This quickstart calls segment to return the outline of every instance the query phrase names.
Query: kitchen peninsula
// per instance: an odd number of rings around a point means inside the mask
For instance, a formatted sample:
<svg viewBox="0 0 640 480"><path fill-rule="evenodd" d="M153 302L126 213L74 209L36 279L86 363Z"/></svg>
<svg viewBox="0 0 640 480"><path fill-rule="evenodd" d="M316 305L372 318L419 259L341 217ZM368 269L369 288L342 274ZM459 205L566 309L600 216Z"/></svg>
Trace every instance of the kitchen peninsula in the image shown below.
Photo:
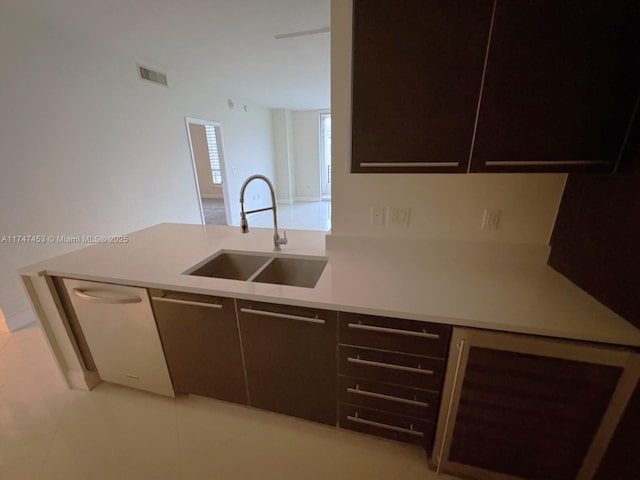
<svg viewBox="0 0 640 480"><path fill-rule="evenodd" d="M128 243L96 245L20 269L22 277L64 377L72 388L91 388L104 377L83 323L80 313L68 300L76 289L65 287L62 281L100 282L116 289L124 286L142 289L141 302L152 308L166 362L168 392L200 394L421 445L444 470L457 471L480 477L490 471L506 472L515 478L556 473L561 478L591 478L640 373L637 349L640 345L640 331L546 265L547 247L497 244L430 242L419 240L360 239L303 231L288 231L289 244L275 255L270 229L254 229L248 236L231 227L162 224L130 234ZM582 401L586 388L599 392L591 403L566 421L568 431L580 439L562 459L543 466L517 462L479 464L457 439L472 440L463 422L477 399L469 381L502 393L488 400L506 407L522 395L512 378L531 386L527 416L549 410L549 400L539 396L538 386L557 382L558 401ZM327 264L314 288L187 275L189 270L221 251L326 259ZM197 348L188 348L205 338L222 339L226 341L186 360ZM226 353L194 373L193 365L226 348ZM220 334L207 333L207 318L217 319ZM533 440L515 437L504 440L517 446ZM547 443L554 449L562 448L562 440ZM234 367L238 373L232 380L227 376Z"/></svg>

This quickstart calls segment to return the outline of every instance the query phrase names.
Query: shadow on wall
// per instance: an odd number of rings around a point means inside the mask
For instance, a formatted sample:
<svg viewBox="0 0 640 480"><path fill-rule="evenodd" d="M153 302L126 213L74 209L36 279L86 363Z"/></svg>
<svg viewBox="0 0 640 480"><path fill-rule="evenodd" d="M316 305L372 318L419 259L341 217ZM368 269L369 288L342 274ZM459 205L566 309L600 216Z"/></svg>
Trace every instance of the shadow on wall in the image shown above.
<svg viewBox="0 0 640 480"><path fill-rule="evenodd" d="M1 308L0 309L0 333L9 332L8 325L7 327L6 319Z"/></svg>

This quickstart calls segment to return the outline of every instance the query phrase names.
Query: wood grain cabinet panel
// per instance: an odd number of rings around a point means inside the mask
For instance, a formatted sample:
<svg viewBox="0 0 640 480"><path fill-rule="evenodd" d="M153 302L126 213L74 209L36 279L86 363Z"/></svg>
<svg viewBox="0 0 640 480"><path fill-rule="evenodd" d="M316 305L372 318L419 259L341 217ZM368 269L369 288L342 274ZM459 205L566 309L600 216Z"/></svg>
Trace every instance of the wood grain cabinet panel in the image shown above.
<svg viewBox="0 0 640 480"><path fill-rule="evenodd" d="M235 308L233 299L183 293L151 290L152 302L157 324L175 391L184 394L194 394L247 405L247 394Z"/></svg>
<svg viewBox="0 0 640 480"><path fill-rule="evenodd" d="M433 428L433 422L425 419L404 416L357 406L340 404L340 425L346 428L407 443L422 445L427 451L431 449L433 438L432 434Z"/></svg>
<svg viewBox="0 0 640 480"><path fill-rule="evenodd" d="M439 324L369 315L341 312L339 316L339 343L345 345L351 345L439 358L445 358L448 352L451 329L449 325Z"/></svg>
<svg viewBox="0 0 640 480"><path fill-rule="evenodd" d="M348 376L381 381L387 383L409 386L437 391L441 388L445 364L444 360L427 357L422 357L392 352L387 352L340 345L339 350L339 357L340 373Z"/></svg>
<svg viewBox="0 0 640 480"><path fill-rule="evenodd" d="M440 400L442 383L451 330L451 326L377 316L339 312L338 348L339 366L339 422L341 427L408 443L418 444L430 451L433 443L435 419Z"/></svg>
<svg viewBox="0 0 640 480"><path fill-rule="evenodd" d="M251 406L332 425L337 422L336 383L337 376L336 359L337 313L330 311L238 300L238 315L245 359L246 370Z"/></svg>
<svg viewBox="0 0 640 480"><path fill-rule="evenodd" d="M374 409L422 419L435 420L440 396L439 392L403 386L344 376L339 377L339 398L341 403L361 406Z"/></svg>
<svg viewBox="0 0 640 480"><path fill-rule="evenodd" d="M571 0L559 2L551 0L521 1L497 0L471 166L471 171L495 172L532 171L612 171L618 159L631 118L639 84L640 12L637 3L624 0Z"/></svg>
<svg viewBox="0 0 640 480"><path fill-rule="evenodd" d="M387 2L376 0L355 0L353 32L352 145L352 172L466 172L469 158L492 10L492 0L452 2L448 0L403 0L399 2Z"/></svg>

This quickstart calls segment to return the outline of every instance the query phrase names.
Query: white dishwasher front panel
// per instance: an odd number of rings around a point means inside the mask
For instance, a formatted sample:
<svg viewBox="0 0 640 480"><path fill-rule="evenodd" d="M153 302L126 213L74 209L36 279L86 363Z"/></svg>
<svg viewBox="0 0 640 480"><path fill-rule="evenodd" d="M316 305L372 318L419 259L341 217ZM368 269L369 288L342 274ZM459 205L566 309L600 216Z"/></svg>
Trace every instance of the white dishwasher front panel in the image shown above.
<svg viewBox="0 0 640 480"><path fill-rule="evenodd" d="M146 289L80 280L64 279L64 283L100 376L102 380L173 397L174 393L162 346Z"/></svg>

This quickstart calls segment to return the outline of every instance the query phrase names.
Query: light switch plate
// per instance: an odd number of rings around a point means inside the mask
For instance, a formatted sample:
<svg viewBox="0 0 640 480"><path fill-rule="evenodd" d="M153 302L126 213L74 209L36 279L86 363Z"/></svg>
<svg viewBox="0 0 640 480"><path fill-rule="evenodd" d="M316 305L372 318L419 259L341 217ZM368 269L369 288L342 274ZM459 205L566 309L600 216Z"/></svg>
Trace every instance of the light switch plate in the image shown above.
<svg viewBox="0 0 640 480"><path fill-rule="evenodd" d="M495 209L485 208L484 211L482 225L482 230L496 230L498 227L501 212L500 209Z"/></svg>
<svg viewBox="0 0 640 480"><path fill-rule="evenodd" d="M389 225L406 227L409 226L410 217L410 213L411 209L408 207L389 207L388 220Z"/></svg>

